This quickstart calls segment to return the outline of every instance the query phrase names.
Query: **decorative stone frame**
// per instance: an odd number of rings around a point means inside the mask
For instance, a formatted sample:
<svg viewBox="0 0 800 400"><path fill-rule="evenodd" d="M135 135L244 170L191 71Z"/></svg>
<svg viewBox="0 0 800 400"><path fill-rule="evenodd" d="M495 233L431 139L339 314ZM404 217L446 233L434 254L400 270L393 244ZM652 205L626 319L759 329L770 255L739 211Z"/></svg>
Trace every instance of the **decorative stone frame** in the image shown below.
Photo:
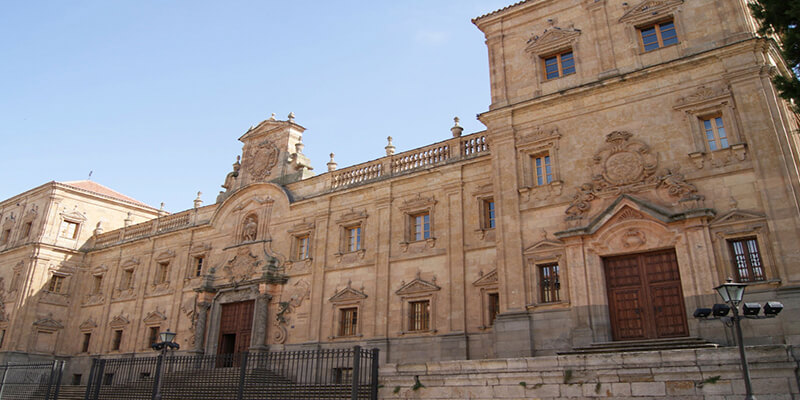
<svg viewBox="0 0 800 400"><path fill-rule="evenodd" d="M250 211L243 215L238 225L237 234L237 243L248 243L257 241L261 232L260 226L261 220L259 213L254 211ZM251 227L255 229L252 233L252 237L248 239L247 236L251 236L249 232L247 232L247 227L248 221L253 221L254 226Z"/></svg>
<svg viewBox="0 0 800 400"><path fill-rule="evenodd" d="M170 283L170 276L172 272L173 261L175 257L175 252L171 250L165 250L160 253L154 259L153 277L150 281L153 288L169 287ZM158 279L160 271L159 270L165 263L167 271L164 282L159 282Z"/></svg>
<svg viewBox="0 0 800 400"><path fill-rule="evenodd" d="M560 194L563 182L561 182L558 151L560 135L557 128L553 128L546 130L537 129L527 134L523 134L518 140L517 147L517 154L518 160L517 164L519 181L519 192L529 196L533 193L537 193L542 191L546 191L555 195ZM535 168L532 163L535 156L545 154L550 156L551 163L552 179L550 183L536 184Z"/></svg>
<svg viewBox="0 0 800 400"><path fill-rule="evenodd" d="M142 322L148 332L152 327L158 327L160 332L163 324L167 319L166 315L160 311L156 308L154 311L148 312L142 320ZM148 339L147 335L144 335L144 341L142 349L146 350L150 348L151 343L147 343Z"/></svg>
<svg viewBox="0 0 800 400"><path fill-rule="evenodd" d="M98 304L103 302L105 298L103 287L106 283L106 276L109 268L104 264L101 265L92 269L89 273L91 279L88 290L84 296L83 304ZM99 289L95 287L95 281L98 277L101 281Z"/></svg>
<svg viewBox="0 0 800 400"><path fill-rule="evenodd" d="M0 246L9 245L13 242L12 239L12 235L16 220L13 213L10 213L3 221L2 225L0 225Z"/></svg>
<svg viewBox="0 0 800 400"><path fill-rule="evenodd" d="M69 296L69 287L71 274L56 270L51 269L49 278L47 281L46 285L43 289L43 291L51 295ZM60 291L56 292L50 291L50 285L54 277L58 277L63 278Z"/></svg>
<svg viewBox="0 0 800 400"><path fill-rule="evenodd" d="M200 279L208 269L208 257L211 250L211 245L207 244L197 244L191 247L189 251L186 271L184 279ZM195 262L197 258L203 258L204 262L200 276L196 276L196 264Z"/></svg>
<svg viewBox="0 0 800 400"><path fill-rule="evenodd" d="M684 0L644 0L627 11L619 20L619 22L626 25L625 29L628 36L636 43L635 48L638 50L636 54L640 55L662 49L661 48L650 51L645 51L640 38L639 30L658 23L670 20L674 23L678 41L676 45L680 46L685 40L686 35L681 22L676 17L679 13Z"/></svg>
<svg viewBox="0 0 800 400"><path fill-rule="evenodd" d="M48 314L45 318L41 318L33 323L34 334L30 336L29 348L35 353L40 353L44 352L37 348L38 341L41 333L52 334L53 335L53 349L44 353L53 354L59 341L59 336L61 331L64 327L62 323L54 319L53 318L52 314Z"/></svg>
<svg viewBox="0 0 800 400"><path fill-rule="evenodd" d="M402 303L401 312L401 329L398 335L408 335L433 334L437 333L436 324L437 294L441 288L435 284L435 275L432 282L421 279L418 271L416 278L408 283L402 283L400 288L395 292L400 298ZM425 301L429 301L430 311L428 325L429 330L419 331L411 331L409 326L410 322L409 317L410 303L418 301Z"/></svg>
<svg viewBox="0 0 800 400"><path fill-rule="evenodd" d="M564 243L559 240L548 239L546 237L526 249L523 254L527 264L526 273L527 286L530 287L527 308L543 308L562 307L570 303L569 292L569 286ZM559 280L560 286L559 293L560 301L542 303L541 298L539 267L547 264L558 264L559 270Z"/></svg>
<svg viewBox="0 0 800 400"><path fill-rule="evenodd" d="M477 210L476 214L478 217L478 226L475 231L479 240L494 241L495 237L495 228L486 227L485 212L485 204L487 200L494 200L492 184L487 184L480 187L471 194L475 197L476 210ZM495 213L497 209L497 204L495 201ZM495 217L495 226L497 226L497 220Z"/></svg>
<svg viewBox="0 0 800 400"><path fill-rule="evenodd" d="M570 51L573 53L573 59L575 62L575 76L579 76L581 68L577 66L578 41L581 31L572 27L568 28L552 27L547 29L540 35L535 35L528 40L525 52L533 56L535 74L542 83L551 82L563 77L563 74L556 78L548 80L544 70L544 58Z"/></svg>
<svg viewBox="0 0 800 400"><path fill-rule="evenodd" d="M292 226L287 232L290 236L290 253L285 263L287 269L296 269L296 267L301 266L304 270L310 267L313 261L313 257L312 255L315 248L313 240L315 224L313 223L299 223ZM308 257L304 259L299 259L297 256L299 252L300 239L307 236L309 243L309 248ZM362 246L363 244L363 226L362 228Z"/></svg>
<svg viewBox="0 0 800 400"><path fill-rule="evenodd" d="M26 212L21 220L20 232L17 241L21 242L26 239L30 241L34 231L34 222L38 214L38 205L34 205Z"/></svg>
<svg viewBox="0 0 800 400"><path fill-rule="evenodd" d="M86 221L86 216L81 213L77 211L73 211L68 213L64 212L60 213L60 222L57 226L57 237L60 239L72 240L76 240L80 237L81 233ZM64 222L74 223L78 225L75 232L74 237L66 237L61 235L61 227Z"/></svg>
<svg viewBox="0 0 800 400"><path fill-rule="evenodd" d="M363 288L360 290L353 289L349 281L346 287L336 292L329 300L332 308L331 323L332 330L331 335L327 338L330 340L359 338L363 337L363 315L362 313L364 300L368 297L364 292ZM357 319L356 334L351 336L340 336L340 314L342 310L348 308L357 308Z"/></svg>
<svg viewBox="0 0 800 400"><path fill-rule="evenodd" d="M119 353L123 352L125 342L126 334L127 329L130 324L130 320L124 315L121 314L116 316L110 321L108 325L110 329L110 335L108 335L108 346L109 352L115 352ZM118 330L122 330L122 334L120 342L119 349L114 350L113 347L114 335L114 331Z"/></svg>
<svg viewBox="0 0 800 400"><path fill-rule="evenodd" d="M338 252L334 255L338 263L345 261L354 261L355 257L359 259L363 259L366 253L365 239L366 237L366 222L368 215L365 211L356 211L352 210L342 215L336 222L339 232L339 241ZM347 244L347 230L356 227L361 227L361 236L360 249L353 251L349 251Z"/></svg>
<svg viewBox="0 0 800 400"><path fill-rule="evenodd" d="M726 86L712 87L700 86L692 93L678 100L673 108L685 114L685 118L689 124L694 151L688 154L697 169L702 169L706 163L716 164L729 162L733 160L744 161L747 156L747 147L739 128L736 110L731 92ZM729 144L728 148L713 150L709 149L702 123L702 119L721 115Z"/></svg>
<svg viewBox="0 0 800 400"><path fill-rule="evenodd" d="M92 352L90 350L93 342L92 338L95 334L95 330L98 326L96 322L90 317L83 322L79 325L79 330L81 334L81 339L78 344L78 350L76 350L76 354L88 354ZM90 334L89 345L86 352L82 352L83 340L83 335Z"/></svg>
<svg viewBox="0 0 800 400"><path fill-rule="evenodd" d="M717 261L717 275L719 282L724 282L727 278L736 276L735 266L730 252L729 241L738 239L755 237L757 242L764 271L765 281L743 282L748 285L775 285L780 283L781 279L776 267L775 258L769 243L771 243L766 216L758 212L734 209L717 217L709 223L714 251Z"/></svg>
<svg viewBox="0 0 800 400"><path fill-rule="evenodd" d="M492 327L489 322L489 316L490 312L488 299L490 294L499 294L499 287L497 270L495 269L484 275L481 270L480 276L477 280L473 282L473 285L480 290L481 312L481 325L477 328L481 330L491 329Z"/></svg>
<svg viewBox="0 0 800 400"><path fill-rule="evenodd" d="M399 210L403 213L404 225L403 240L400 244L400 247L403 252L407 252L410 246L417 246L423 242L427 247L432 248L436 246L434 209L437 202L434 197L423 197L419 194L415 197L404 201ZM426 239L418 240L412 237L414 224L414 217L423 213L427 213L429 217L430 233L430 237Z"/></svg>
<svg viewBox="0 0 800 400"><path fill-rule="evenodd" d="M136 285L136 271L140 263L138 259L134 258L131 258L120 264L119 270L120 272L117 284L115 286L116 297L126 297L133 296ZM131 272L131 277L127 287L123 287L125 272Z"/></svg>

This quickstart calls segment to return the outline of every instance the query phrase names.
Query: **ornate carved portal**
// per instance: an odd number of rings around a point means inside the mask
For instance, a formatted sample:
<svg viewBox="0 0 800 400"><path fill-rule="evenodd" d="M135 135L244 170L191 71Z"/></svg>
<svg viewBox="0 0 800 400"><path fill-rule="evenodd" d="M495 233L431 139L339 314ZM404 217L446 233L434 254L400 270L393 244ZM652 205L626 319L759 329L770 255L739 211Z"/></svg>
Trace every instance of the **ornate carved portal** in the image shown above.
<svg viewBox="0 0 800 400"><path fill-rule="evenodd" d="M686 313L676 255L674 250L654 252L604 258L603 262L605 271L613 339L618 340L630 340L663 338L688 336Z"/></svg>
<svg viewBox="0 0 800 400"><path fill-rule="evenodd" d="M236 354L248 351L250 346L253 323L253 315L255 307L255 300L223 304L222 303L221 308L218 354Z"/></svg>

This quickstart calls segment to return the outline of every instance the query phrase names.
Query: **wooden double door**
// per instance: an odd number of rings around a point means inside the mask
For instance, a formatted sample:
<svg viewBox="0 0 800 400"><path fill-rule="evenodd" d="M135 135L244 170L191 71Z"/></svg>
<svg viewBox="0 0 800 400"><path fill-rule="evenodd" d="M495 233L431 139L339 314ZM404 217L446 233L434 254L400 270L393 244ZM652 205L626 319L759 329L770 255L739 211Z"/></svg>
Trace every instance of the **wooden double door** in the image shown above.
<svg viewBox="0 0 800 400"><path fill-rule="evenodd" d="M636 340L688 336L688 331L685 308L677 260L674 250L662 251L604 258L603 262L605 271L612 331L614 340Z"/></svg>
<svg viewBox="0 0 800 400"><path fill-rule="evenodd" d="M254 300L240 302L221 304L221 311L219 337L218 354L232 354L246 352L250 346L253 320L254 306Z"/></svg>

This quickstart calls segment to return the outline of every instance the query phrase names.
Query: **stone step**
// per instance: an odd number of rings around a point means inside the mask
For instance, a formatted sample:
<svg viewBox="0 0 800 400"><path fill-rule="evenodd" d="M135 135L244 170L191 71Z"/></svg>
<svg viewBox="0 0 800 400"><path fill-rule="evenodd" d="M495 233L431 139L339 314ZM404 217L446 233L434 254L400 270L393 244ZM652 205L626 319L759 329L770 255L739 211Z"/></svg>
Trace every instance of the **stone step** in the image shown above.
<svg viewBox="0 0 800 400"><path fill-rule="evenodd" d="M693 337L684 337L682 338L672 338L626 341L604 342L593 343L586 347L581 347L575 348L571 351L559 352L558 355L609 353L620 352L649 351L655 351L679 349L708 348L716 348L718 345L701 338Z"/></svg>

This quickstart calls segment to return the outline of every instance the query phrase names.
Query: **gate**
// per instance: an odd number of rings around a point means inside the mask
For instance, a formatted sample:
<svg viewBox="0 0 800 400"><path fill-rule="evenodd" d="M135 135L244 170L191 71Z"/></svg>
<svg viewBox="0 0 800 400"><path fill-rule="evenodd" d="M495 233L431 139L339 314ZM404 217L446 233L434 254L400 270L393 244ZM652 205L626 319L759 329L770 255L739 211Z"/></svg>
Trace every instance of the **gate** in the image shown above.
<svg viewBox="0 0 800 400"><path fill-rule="evenodd" d="M4 364L0 365L0 374L2 378L0 381L0 399L19 400L37 399L54 400L58 398L59 391L64 364L63 360L44 363L12 364Z"/></svg>

